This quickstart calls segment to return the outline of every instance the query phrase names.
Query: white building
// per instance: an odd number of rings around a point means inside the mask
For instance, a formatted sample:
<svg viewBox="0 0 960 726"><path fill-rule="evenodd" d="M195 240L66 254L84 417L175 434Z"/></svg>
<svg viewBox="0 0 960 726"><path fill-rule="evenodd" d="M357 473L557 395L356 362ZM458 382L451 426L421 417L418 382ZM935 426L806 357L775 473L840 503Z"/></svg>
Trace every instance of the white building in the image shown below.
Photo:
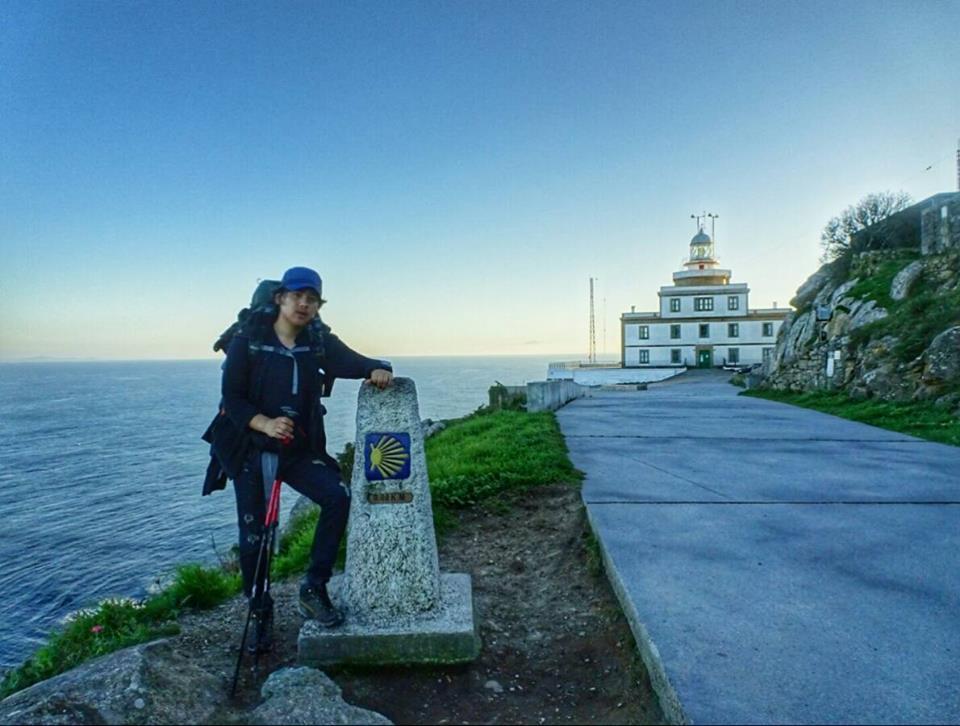
<svg viewBox="0 0 960 726"><path fill-rule="evenodd" d="M778 331L789 310L775 308L749 309L749 289L746 283L730 284L731 270L720 268L715 257L713 240L701 229L690 241L690 255L682 270L673 273L673 285L661 287L658 293L660 303L658 312L628 312L621 315L622 366L627 367L669 367L673 366L704 367L761 363L772 354Z"/></svg>

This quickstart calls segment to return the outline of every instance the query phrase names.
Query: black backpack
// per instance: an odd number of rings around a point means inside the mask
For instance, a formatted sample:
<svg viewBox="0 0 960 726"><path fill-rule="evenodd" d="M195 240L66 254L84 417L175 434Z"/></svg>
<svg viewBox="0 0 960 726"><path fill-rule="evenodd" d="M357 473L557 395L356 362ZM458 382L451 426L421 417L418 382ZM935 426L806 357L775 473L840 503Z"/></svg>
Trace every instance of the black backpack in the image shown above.
<svg viewBox="0 0 960 726"><path fill-rule="evenodd" d="M278 280L262 280L253 293L250 304L238 313L237 320L224 331L213 344L213 350L226 352L233 338L239 333L245 334L251 342L251 353L255 350L254 344L265 339L267 326L271 326L276 319L278 309L273 296L282 284ZM310 346L315 356L322 359L324 353L324 335L330 333L331 329L318 316L312 322L309 329Z"/></svg>

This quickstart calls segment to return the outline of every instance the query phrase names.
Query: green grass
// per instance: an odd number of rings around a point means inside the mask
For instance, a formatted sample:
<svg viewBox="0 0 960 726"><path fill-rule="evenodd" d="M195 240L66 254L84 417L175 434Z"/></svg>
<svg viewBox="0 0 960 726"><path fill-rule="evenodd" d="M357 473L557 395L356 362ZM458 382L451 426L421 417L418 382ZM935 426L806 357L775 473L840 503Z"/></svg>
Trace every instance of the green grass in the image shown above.
<svg viewBox="0 0 960 726"><path fill-rule="evenodd" d="M498 497L509 490L541 483L578 483L583 477L569 462L565 443L553 414L549 412L536 413L502 410L472 416L450 426L426 442L426 452L434 506L454 508L468 506Z"/></svg>
<svg viewBox="0 0 960 726"><path fill-rule="evenodd" d="M87 660L119 649L180 632L175 620L184 608L208 609L214 607L240 590L239 575L219 569L190 564L179 567L171 584L161 592L142 601L128 600L107 600L90 609L80 611L49 636L47 642L22 665L7 673L0 684L0 698L61 673Z"/></svg>
<svg viewBox="0 0 960 726"><path fill-rule="evenodd" d="M766 390L749 390L739 394L777 401L812 409L936 442L960 446L960 420L947 411L925 402L903 403L880 401L874 399L854 400L842 393L820 392L796 393Z"/></svg>
<svg viewBox="0 0 960 726"><path fill-rule="evenodd" d="M864 300L873 300L883 307L889 310L895 303L890 297L890 287L895 276L911 262L919 258L919 252L910 250L904 250L894 258L881 262L874 273L858 281L848 294L852 297Z"/></svg>
<svg viewBox="0 0 960 726"><path fill-rule="evenodd" d="M483 409L469 416L449 423L447 428L426 441L426 454L431 480L435 525L439 534L453 526L452 510L484 502L501 503L504 492L540 483L578 483L583 476L570 463L564 441L553 413L528 414L514 409L493 412ZM184 609L210 609L241 592L241 580L235 559L213 567L190 564L177 568L172 582L160 592L141 601L111 599L79 613L49 635L47 642L19 667L8 672L0 683L0 699L94 658L122 648L180 632L176 619ZM270 570L275 580L297 577L306 571L319 511L315 508L302 513L287 529ZM344 472L352 471L353 448L349 447L340 457ZM341 542L337 566L344 566L345 542Z"/></svg>
<svg viewBox="0 0 960 726"><path fill-rule="evenodd" d="M960 289L944 293L931 288L924 280L919 280L916 287L906 299L888 306L889 316L852 332L851 343L858 346L875 339L890 335L896 336L898 341L894 348L894 355L899 362L909 362L923 353L935 336L952 326L960 324Z"/></svg>

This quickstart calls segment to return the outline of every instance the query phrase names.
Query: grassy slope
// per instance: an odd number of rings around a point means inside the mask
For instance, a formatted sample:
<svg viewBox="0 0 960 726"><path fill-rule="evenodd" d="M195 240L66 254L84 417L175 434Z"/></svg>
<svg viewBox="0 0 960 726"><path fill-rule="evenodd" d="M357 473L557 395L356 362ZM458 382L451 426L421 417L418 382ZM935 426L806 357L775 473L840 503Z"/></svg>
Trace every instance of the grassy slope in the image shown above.
<svg viewBox="0 0 960 726"><path fill-rule="evenodd" d="M899 339L894 351L898 360L902 362L909 362L922 353L937 334L956 324L960 324L960 289L945 293L940 292L927 280L922 277L915 284L909 296L901 301L893 301L889 296L890 285L895 275L911 261L919 257L916 253L904 251L900 256L880 264L875 274L861 280L851 290L849 294L856 298L875 301L890 313L886 318L867 325L853 332L850 340L855 346L888 335L894 335Z"/></svg>
<svg viewBox="0 0 960 726"><path fill-rule="evenodd" d="M740 394L797 405L925 439L960 447L960 421L948 411L924 402L910 403L897 403L874 400L854 400L842 393L822 392L796 393L766 390L749 390Z"/></svg>
<svg viewBox="0 0 960 726"><path fill-rule="evenodd" d="M553 413L528 414L516 411L481 412L455 422L425 443L436 521L440 530L450 525L450 510L498 497L508 490L540 483L578 483L583 476L569 462L566 446ZM9 672L0 683L0 698L70 669L84 661L124 647L178 632L176 618L183 608L210 609L240 592L241 586L235 563L225 568L190 564L178 568L171 586L143 601L107 601L80 613L49 636L48 641L21 666ZM313 509L293 522L272 565L273 576L279 579L298 576L306 569L318 511Z"/></svg>

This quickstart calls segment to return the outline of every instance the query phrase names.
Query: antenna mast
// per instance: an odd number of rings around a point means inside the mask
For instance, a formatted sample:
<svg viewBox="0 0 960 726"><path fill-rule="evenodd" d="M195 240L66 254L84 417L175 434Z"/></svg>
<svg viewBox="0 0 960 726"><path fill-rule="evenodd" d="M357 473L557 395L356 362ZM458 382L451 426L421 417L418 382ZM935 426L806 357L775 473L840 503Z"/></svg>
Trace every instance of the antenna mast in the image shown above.
<svg viewBox="0 0 960 726"><path fill-rule="evenodd" d="M589 342L588 363L596 363L596 336L595 323L594 300L594 284L595 278L589 277L589 284L590 293L589 300L590 305L589 318Z"/></svg>
<svg viewBox="0 0 960 726"><path fill-rule="evenodd" d="M706 215L711 219L711 239L713 244L714 252L714 257L716 260L716 247L715 224L715 220L720 216L711 212Z"/></svg>
<svg viewBox="0 0 960 726"><path fill-rule="evenodd" d="M960 139L958 139L957 154L957 188L960 192Z"/></svg>

